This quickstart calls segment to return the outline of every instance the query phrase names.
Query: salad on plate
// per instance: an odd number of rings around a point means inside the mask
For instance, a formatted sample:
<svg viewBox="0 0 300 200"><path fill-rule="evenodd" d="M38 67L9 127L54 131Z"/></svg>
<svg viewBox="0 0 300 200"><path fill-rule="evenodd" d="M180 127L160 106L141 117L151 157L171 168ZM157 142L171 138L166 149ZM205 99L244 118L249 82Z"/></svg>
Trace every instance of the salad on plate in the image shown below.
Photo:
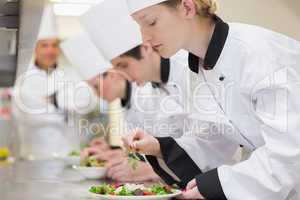
<svg viewBox="0 0 300 200"><path fill-rule="evenodd" d="M175 189L169 186L162 184L157 184L147 187L142 184L110 184L104 183L98 186L93 186L88 190L92 193L102 195L123 196L157 196L170 195L174 194L178 195L181 193L180 190Z"/></svg>

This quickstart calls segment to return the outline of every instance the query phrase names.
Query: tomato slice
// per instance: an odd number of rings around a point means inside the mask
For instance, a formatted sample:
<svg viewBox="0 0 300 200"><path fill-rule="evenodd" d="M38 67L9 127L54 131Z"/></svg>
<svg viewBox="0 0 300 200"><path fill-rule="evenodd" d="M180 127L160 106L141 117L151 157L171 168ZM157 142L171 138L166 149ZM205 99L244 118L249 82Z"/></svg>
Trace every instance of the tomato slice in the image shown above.
<svg viewBox="0 0 300 200"><path fill-rule="evenodd" d="M144 196L155 195L155 193L147 191L144 191L143 194Z"/></svg>

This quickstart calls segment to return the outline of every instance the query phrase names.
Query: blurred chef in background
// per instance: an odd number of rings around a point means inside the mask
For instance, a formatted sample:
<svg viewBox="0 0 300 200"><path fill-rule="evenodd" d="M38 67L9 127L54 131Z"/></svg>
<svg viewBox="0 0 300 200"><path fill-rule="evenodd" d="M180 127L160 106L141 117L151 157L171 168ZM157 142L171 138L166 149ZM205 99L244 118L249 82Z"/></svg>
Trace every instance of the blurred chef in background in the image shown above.
<svg viewBox="0 0 300 200"><path fill-rule="evenodd" d="M94 100L92 91L87 84L78 86L76 84L81 80L75 70L70 67L66 67L61 58L60 41L57 31L52 5L47 5L44 9L39 32L35 48L35 53L26 73L18 78L15 89L14 108L14 115L18 125L17 130L20 137L20 157L31 160L36 159L47 159L59 156L66 156L71 150L79 148L79 143L76 144L75 133L68 133L67 120L67 111L71 110L84 112L88 112L92 110Z"/></svg>

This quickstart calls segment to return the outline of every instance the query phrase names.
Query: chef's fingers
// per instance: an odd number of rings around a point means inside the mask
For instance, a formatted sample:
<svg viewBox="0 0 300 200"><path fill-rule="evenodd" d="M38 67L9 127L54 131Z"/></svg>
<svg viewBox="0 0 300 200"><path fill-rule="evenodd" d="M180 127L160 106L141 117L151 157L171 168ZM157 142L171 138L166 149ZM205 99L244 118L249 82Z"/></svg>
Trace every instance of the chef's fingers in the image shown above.
<svg viewBox="0 0 300 200"><path fill-rule="evenodd" d="M97 139L93 139L90 144L91 147L94 146L107 145L107 143L104 138L95 138Z"/></svg>
<svg viewBox="0 0 300 200"><path fill-rule="evenodd" d="M101 151L97 154L93 156L95 158L99 160L109 161L113 159L120 159L125 156L124 152L120 149L121 150L108 150L104 151L106 150Z"/></svg>
<svg viewBox="0 0 300 200"><path fill-rule="evenodd" d="M199 197L200 195L198 191L198 188L195 188L191 190L188 190L182 193L183 194L179 196L178 199L191 199L189 200L196 199L204 199Z"/></svg>
<svg viewBox="0 0 300 200"><path fill-rule="evenodd" d="M119 163L119 164L109 168L108 169L107 173L108 177L113 177L113 175L119 172L124 171L128 171L128 168L125 168L128 166L121 164L123 163Z"/></svg>
<svg viewBox="0 0 300 200"><path fill-rule="evenodd" d="M101 153L101 149L95 146L96 147L89 147L84 150L89 154L90 155L88 156L93 155Z"/></svg>
<svg viewBox="0 0 300 200"><path fill-rule="evenodd" d="M134 134L136 133L131 133L133 134L126 135L126 136L122 138L124 145L125 148L130 151L132 150L133 143L134 139Z"/></svg>
<svg viewBox="0 0 300 200"><path fill-rule="evenodd" d="M98 150L94 148L89 148L91 147L83 149L80 153L80 157L82 161L83 160L90 156L91 155L97 154L98 152Z"/></svg>
<svg viewBox="0 0 300 200"><path fill-rule="evenodd" d="M148 153L146 149L148 148L148 149L152 147L148 147L149 141L148 142L147 138L137 141L135 141L133 145L133 149L137 152L142 154L146 154L146 156L149 152Z"/></svg>
<svg viewBox="0 0 300 200"><path fill-rule="evenodd" d="M130 149L130 147L126 137L122 137L123 146L125 149L125 151L129 151Z"/></svg>
<svg viewBox="0 0 300 200"><path fill-rule="evenodd" d="M85 160L89 155L88 151L86 150L88 149L83 149L80 153L80 158L81 160Z"/></svg>
<svg viewBox="0 0 300 200"><path fill-rule="evenodd" d="M110 159L107 164L108 169L109 168L113 168L115 166L119 165L123 163L125 159L123 158L119 158L121 157L118 158Z"/></svg>
<svg viewBox="0 0 300 200"><path fill-rule="evenodd" d="M200 193L197 187L194 187L193 189L185 191L185 193L184 191L180 197L182 199L194 199L203 200L204 198Z"/></svg>
<svg viewBox="0 0 300 200"><path fill-rule="evenodd" d="M188 190L192 189L197 186L197 184L196 179L194 179L188 183L186 187L186 190Z"/></svg>
<svg viewBox="0 0 300 200"><path fill-rule="evenodd" d="M101 151L103 152L98 152L98 154L94 154L92 157L98 160L108 161L111 157L112 153L109 151Z"/></svg>
<svg viewBox="0 0 300 200"><path fill-rule="evenodd" d="M106 150L108 151L103 150L99 150L101 151L98 151L98 153L92 155L92 157L98 160L101 160L106 161L110 159L112 154L111 151L112 150Z"/></svg>
<svg viewBox="0 0 300 200"><path fill-rule="evenodd" d="M113 174L111 178L116 181L121 182L131 182L133 181L131 177L127 176L129 175L124 172L120 171L118 172L114 174Z"/></svg>
<svg viewBox="0 0 300 200"><path fill-rule="evenodd" d="M125 148L129 151L137 151L136 144L135 146L136 141L138 141L143 138L144 134L144 132L142 130L138 129L136 129L126 136L122 138L124 145Z"/></svg>

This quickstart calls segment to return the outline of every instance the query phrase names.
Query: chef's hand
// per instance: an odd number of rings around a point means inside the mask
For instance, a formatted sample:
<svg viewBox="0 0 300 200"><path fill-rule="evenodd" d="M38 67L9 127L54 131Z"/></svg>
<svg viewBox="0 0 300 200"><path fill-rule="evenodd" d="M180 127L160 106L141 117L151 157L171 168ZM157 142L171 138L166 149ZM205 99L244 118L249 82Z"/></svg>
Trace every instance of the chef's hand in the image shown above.
<svg viewBox="0 0 300 200"><path fill-rule="evenodd" d="M122 139L124 144L124 147L129 151L137 152L143 154L148 155L152 155L158 157L162 157L161 154L160 146L159 142L156 138L140 129L137 129Z"/></svg>
<svg viewBox="0 0 300 200"><path fill-rule="evenodd" d="M87 81L87 82L94 90L97 95L97 96L101 96L101 85L100 87L101 83L102 79L101 80L101 76L100 74L96 76Z"/></svg>
<svg viewBox="0 0 300 200"><path fill-rule="evenodd" d="M116 150L109 149L111 150L104 151L99 154L94 155L93 158L104 161L109 162L111 159L116 158L125 157L126 155L124 151L120 149L114 149Z"/></svg>
<svg viewBox="0 0 300 200"><path fill-rule="evenodd" d="M80 156L81 160L84 160L91 156L93 156L101 153L102 151L101 149L96 146L92 147L88 147L82 150L81 149Z"/></svg>
<svg viewBox="0 0 300 200"><path fill-rule="evenodd" d="M104 138L96 138L91 141L89 146L92 147L96 146L101 149L104 150L109 150L110 148L109 144L108 144Z"/></svg>
<svg viewBox="0 0 300 200"><path fill-rule="evenodd" d="M193 179L193 180L189 182L186 188L186 192L185 190L179 198L180 199L205 199L200 193L197 186L196 179Z"/></svg>
<svg viewBox="0 0 300 200"><path fill-rule="evenodd" d="M155 174L155 173L150 165L144 162L140 161L139 160L136 169L134 169L129 165L128 158L127 156L123 156L121 157L113 157L115 158L109 160L107 164L108 168L107 177L117 181L120 182L145 182L156 181L160 180L159 176Z"/></svg>
<svg viewBox="0 0 300 200"><path fill-rule="evenodd" d="M104 152L110 150L110 146L108 144L105 140L101 138L96 138L98 139L94 139L90 144L90 147L88 147L82 150L80 156L82 161L83 160L84 160L90 156L96 156L103 153Z"/></svg>

